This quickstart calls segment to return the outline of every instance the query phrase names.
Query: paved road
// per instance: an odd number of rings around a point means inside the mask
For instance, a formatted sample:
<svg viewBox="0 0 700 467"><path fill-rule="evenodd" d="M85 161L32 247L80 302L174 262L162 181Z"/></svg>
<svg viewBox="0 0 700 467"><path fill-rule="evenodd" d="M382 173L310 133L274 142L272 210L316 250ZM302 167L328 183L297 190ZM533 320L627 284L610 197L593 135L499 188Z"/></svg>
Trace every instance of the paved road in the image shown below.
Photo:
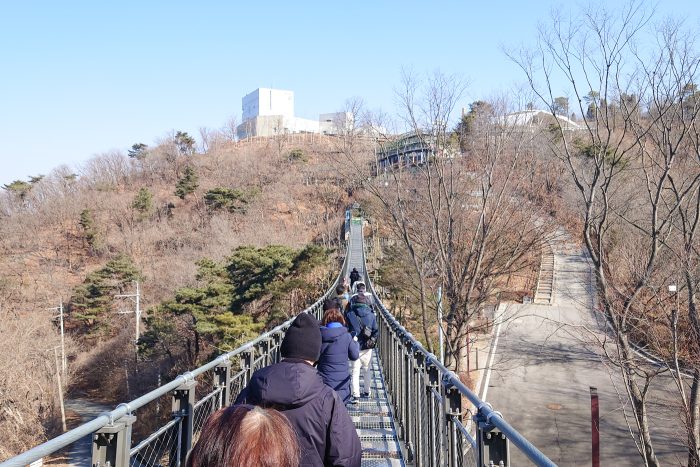
<svg viewBox="0 0 700 467"><path fill-rule="evenodd" d="M591 312L593 296L588 264L584 255L570 247L555 248L555 264L556 276L554 305L510 305L505 312L507 319L502 326L486 399L517 429L560 466L591 466L590 386L597 387L600 399L601 466L638 466L642 463L625 421L622 408L627 404L624 388L614 368L606 365L592 333L599 337L603 336L602 325ZM652 417L657 432L668 434L667 438L656 437L655 444L663 465L685 465L683 448L673 436L676 417L667 400L653 408ZM654 389L654 397L669 398L673 391L659 386L670 383L667 378ZM527 465L528 461L511 446L513 465ZM683 434L683 428L675 431L675 437Z"/></svg>
<svg viewBox="0 0 700 467"><path fill-rule="evenodd" d="M74 466L91 466L92 436L88 435L64 449L65 457L65 465ZM77 398L71 399L65 401L65 407L67 411L72 411L80 415L83 423L90 421L105 412L111 411L115 408L84 399Z"/></svg>

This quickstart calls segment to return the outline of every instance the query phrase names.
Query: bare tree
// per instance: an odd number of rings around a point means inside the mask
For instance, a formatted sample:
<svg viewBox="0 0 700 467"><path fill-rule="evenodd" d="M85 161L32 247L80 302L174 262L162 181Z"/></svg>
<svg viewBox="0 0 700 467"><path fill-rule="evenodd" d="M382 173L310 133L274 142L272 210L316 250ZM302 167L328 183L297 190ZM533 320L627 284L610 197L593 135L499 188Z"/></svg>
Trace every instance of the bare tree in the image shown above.
<svg viewBox="0 0 700 467"><path fill-rule="evenodd" d="M698 57L691 44L675 25L667 23L655 32L653 44L643 42L652 20L639 2L631 2L621 11L612 13L603 9L585 11L580 20L566 19L555 15L551 24L540 30L538 49L512 57L522 68L533 90L550 110L555 123L550 147L565 165L579 199L577 207L583 220L580 231L591 259L597 280L599 305L612 331L615 350L604 349L619 371L630 405L635 441L645 465L660 465L654 446L649 411L652 381L670 368L651 364L636 351L642 345L658 350L657 358L667 360L672 337L678 329L674 319L658 319L666 313L671 318L669 300L658 300L659 290L670 276L677 275L668 247L675 239L676 217L681 217L682 246L694 241L693 211L688 209L698 190L697 149L689 143L696 125L697 107L684 105L683 90L697 79ZM573 131L558 117L553 87L566 82L581 115L586 115L582 131ZM693 379L690 396L682 398L686 407L689 447L688 465L698 465L697 377ZM694 301L695 291L688 286L689 303ZM678 259L687 256L683 249L675 248ZM679 393L684 393L685 383L680 379ZM685 248L695 256L695 247Z"/></svg>
<svg viewBox="0 0 700 467"><path fill-rule="evenodd" d="M361 147L352 147L359 142L357 138L344 142L338 153L353 159L354 178L372 197L379 208L375 214L386 223L406 253L416 294L419 319L425 343L431 351L435 333L435 290L442 285L447 310L445 322L436 324L447 327L448 340L447 363L459 371L469 371L469 339L474 320L488 303L494 303L510 275L528 266L532 261L531 252L536 251L547 236L547 219L538 209L525 210L524 178L515 175L526 170L525 143L528 139L513 125L506 125L501 112L484 113L474 125L466 153L460 153L450 122L464 87L460 79L437 72L424 81L409 73L404 74L402 88L397 94L403 110L401 117L408 132L398 137L376 137L377 148L383 159ZM366 172L373 161L374 173Z"/></svg>

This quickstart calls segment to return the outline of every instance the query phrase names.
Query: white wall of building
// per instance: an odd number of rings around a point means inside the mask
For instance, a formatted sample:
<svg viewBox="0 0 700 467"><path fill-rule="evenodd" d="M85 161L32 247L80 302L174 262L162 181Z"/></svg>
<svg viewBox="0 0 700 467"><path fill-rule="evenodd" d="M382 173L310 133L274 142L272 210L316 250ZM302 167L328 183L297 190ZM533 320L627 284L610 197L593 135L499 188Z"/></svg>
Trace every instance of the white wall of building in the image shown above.
<svg viewBox="0 0 700 467"><path fill-rule="evenodd" d="M305 133L341 134L345 130L352 128L354 121L354 116L348 112L325 113L320 115L318 120L305 119L294 116L294 95L293 91L264 88L259 88L242 98L242 122L237 128L237 135L239 139L256 136L273 136L282 134Z"/></svg>
<svg viewBox="0 0 700 467"><path fill-rule="evenodd" d="M243 97L242 102L242 120L248 120L260 116L268 116L281 115L287 118L294 118L294 95L293 91L264 88L259 88Z"/></svg>

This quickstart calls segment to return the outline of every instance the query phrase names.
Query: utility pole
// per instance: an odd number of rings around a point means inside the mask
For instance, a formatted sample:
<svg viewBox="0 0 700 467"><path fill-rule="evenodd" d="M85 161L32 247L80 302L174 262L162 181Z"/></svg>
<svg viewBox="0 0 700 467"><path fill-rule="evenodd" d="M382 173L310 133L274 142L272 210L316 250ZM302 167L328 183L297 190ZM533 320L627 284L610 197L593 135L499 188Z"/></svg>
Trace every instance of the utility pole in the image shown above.
<svg viewBox="0 0 700 467"><path fill-rule="evenodd" d="M67 367L67 363L65 351L65 342L64 319L63 304L61 299L59 307L53 307L46 310L58 310L59 314L57 316L53 316L52 319L59 319L60 324L61 346L61 363L62 371L65 378Z"/></svg>
<svg viewBox="0 0 700 467"><path fill-rule="evenodd" d="M138 281L134 281L136 289L136 292L133 294L121 294L115 295L115 298L129 298L135 301L135 311L127 311L117 312L121 314L134 313L136 317L135 332L135 342L137 343L140 336L140 320L141 316L140 303L140 287Z"/></svg>
<svg viewBox="0 0 700 467"><path fill-rule="evenodd" d="M54 351L56 367L56 373L58 392L60 405L62 424L63 431L66 432L67 428L65 414L64 401L62 387L61 375L59 367L58 360L57 348L55 346L53 349Z"/></svg>

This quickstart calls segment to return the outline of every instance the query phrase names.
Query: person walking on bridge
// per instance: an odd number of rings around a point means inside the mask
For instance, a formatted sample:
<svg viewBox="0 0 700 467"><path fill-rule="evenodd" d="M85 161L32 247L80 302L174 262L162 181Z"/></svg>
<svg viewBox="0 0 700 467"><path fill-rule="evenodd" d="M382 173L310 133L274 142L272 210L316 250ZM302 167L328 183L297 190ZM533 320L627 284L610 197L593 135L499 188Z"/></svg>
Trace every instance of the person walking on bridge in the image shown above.
<svg viewBox="0 0 700 467"><path fill-rule="evenodd" d="M317 319L307 313L301 313L292 323L285 335L280 348L282 361L254 372L249 383L237 397L234 404L250 404L265 407L271 407L281 412L289 421L297 435L301 456L300 466L320 466L360 467L362 451L358 435L341 397L325 383L314 366L319 359L322 342L320 324Z"/></svg>
<svg viewBox="0 0 700 467"><path fill-rule="evenodd" d="M356 361L359 357L359 346L348 331L344 317L336 300L331 299L324 303L324 314L321 327L322 343L320 356L317 368L325 384L334 389L344 402L348 402L351 396L350 382L349 361Z"/></svg>
<svg viewBox="0 0 700 467"><path fill-rule="evenodd" d="M357 268L353 268L349 276L350 280L350 287L352 288L353 286L356 281L360 280L360 274Z"/></svg>
<svg viewBox="0 0 700 467"><path fill-rule="evenodd" d="M370 374L370 366L372 355L372 349L376 347L377 340L379 332L375 315L372 311L370 297L363 294L358 294L351 299L350 308L346 315L346 319L349 326L350 333L354 338L358 340L360 347L360 353L359 358L353 362L352 371L352 396L351 403L357 403L358 397L369 397L371 387ZM359 381L361 371L363 374L364 384L362 393L360 393L360 386Z"/></svg>
<svg viewBox="0 0 700 467"><path fill-rule="evenodd" d="M355 292L350 298L349 302L351 303L356 300L357 296L363 295L369 299L368 305L373 309L374 301L372 294L366 291L366 284L362 281L357 281L355 285Z"/></svg>
<svg viewBox="0 0 700 467"><path fill-rule="evenodd" d="M346 284L341 284L336 287L336 295L334 300L338 302L341 311L344 313L347 311L349 300L349 294L347 293Z"/></svg>

